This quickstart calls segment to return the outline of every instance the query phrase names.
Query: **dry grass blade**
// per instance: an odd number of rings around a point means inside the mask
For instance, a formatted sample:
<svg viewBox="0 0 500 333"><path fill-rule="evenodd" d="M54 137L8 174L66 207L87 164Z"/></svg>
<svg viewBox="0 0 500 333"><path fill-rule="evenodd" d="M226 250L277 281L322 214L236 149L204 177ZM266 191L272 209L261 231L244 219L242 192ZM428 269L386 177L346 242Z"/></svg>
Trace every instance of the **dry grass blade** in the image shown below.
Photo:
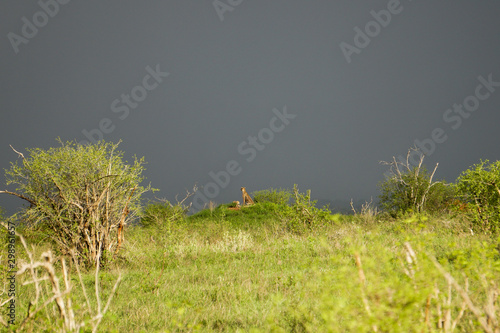
<svg viewBox="0 0 500 333"><path fill-rule="evenodd" d="M366 279L362 266L361 259L359 253L355 253L355 258L356 266L358 267L358 271L359 279L361 284L360 289L361 287L361 295L364 306L367 313L371 318L373 316L367 297L366 299L365 288ZM377 326L373 324L372 328L374 332L378 332Z"/></svg>
<svg viewBox="0 0 500 333"><path fill-rule="evenodd" d="M73 301L71 296L72 288L69 269L64 258L61 261L61 273L62 277L58 277L54 263L54 258L50 250L42 253L40 260L35 261L33 253L29 248L25 240L22 235L15 233L19 236L30 262L22 264L17 273L18 276L28 273L29 277L22 285L33 285L36 291L34 299L30 300L28 306L28 312L18 327L17 331L33 330L33 326L29 329L28 324L36 325L35 321L38 313L45 309L45 315L48 322L52 322L62 319L62 327L58 328L63 332L78 332L85 324L85 320L77 320L73 307ZM97 332L100 323L104 315L108 310L112 300L117 290L122 278L120 274L111 292L103 310L101 304L101 297L99 287L99 265L97 265L95 276L95 289L97 300L97 311L93 311L88 295L83 282L83 278L74 253L72 253L72 258L75 264L83 294L86 300L87 311L80 312L78 315L83 317L88 312L91 318L89 321L92 325L92 332ZM64 290L61 290L61 278L64 285ZM4 324L2 318L0 318L0 323ZM31 307L35 309L30 311ZM52 312L53 308L56 312Z"/></svg>
<svg viewBox="0 0 500 333"><path fill-rule="evenodd" d="M467 291L458 284L451 274L446 271L437 261L433 256L429 255L430 260L432 261L434 265L443 276L455 289L460 295L466 304L468 308L474 315L480 324L483 329L488 333L497 333L498 329L491 327L488 319L480 309L474 305L467 292Z"/></svg>

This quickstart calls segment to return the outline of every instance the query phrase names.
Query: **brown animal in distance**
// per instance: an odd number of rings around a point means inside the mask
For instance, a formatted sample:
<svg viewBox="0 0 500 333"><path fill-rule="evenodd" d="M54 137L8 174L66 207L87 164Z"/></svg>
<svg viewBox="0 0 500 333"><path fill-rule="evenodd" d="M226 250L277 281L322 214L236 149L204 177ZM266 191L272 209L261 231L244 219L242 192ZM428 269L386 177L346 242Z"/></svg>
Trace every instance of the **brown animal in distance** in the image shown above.
<svg viewBox="0 0 500 333"><path fill-rule="evenodd" d="M247 192L245 187L241 187L242 194L243 200L243 206L248 205L253 205L254 203L254 202L250 196Z"/></svg>
<svg viewBox="0 0 500 333"><path fill-rule="evenodd" d="M233 201L233 204L235 204L235 207L228 207L229 210L240 210L240 202L238 201Z"/></svg>

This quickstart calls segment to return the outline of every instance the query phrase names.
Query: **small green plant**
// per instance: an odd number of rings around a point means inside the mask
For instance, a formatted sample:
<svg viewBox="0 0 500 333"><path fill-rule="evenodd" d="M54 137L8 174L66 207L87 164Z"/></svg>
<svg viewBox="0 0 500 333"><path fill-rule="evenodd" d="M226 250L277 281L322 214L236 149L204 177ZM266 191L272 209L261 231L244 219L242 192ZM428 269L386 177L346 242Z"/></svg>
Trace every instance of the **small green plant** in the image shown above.
<svg viewBox="0 0 500 333"><path fill-rule="evenodd" d="M158 199L155 201L151 201L143 210L141 214L140 225L147 228L158 228L162 229L165 227L170 228L174 222L182 220L186 217L188 212L191 207L191 204L187 205L185 203L187 199L195 194L197 187L195 186L192 192L186 191L185 197L180 201L176 198L177 203L173 204L166 199Z"/></svg>
<svg viewBox="0 0 500 333"><path fill-rule="evenodd" d="M293 194L292 194L294 201L291 206L280 206L283 208L276 211L281 220L285 222L285 225L288 230L297 233L302 233L313 228L318 225L330 219L332 213L326 208L319 209L316 206L317 201L311 200L311 191L307 189L306 193L300 193L297 185L295 184L293 188Z"/></svg>
<svg viewBox="0 0 500 333"><path fill-rule="evenodd" d="M162 229L166 227L167 229L173 223L177 221L181 220L185 217L187 213L187 209L181 205L176 204L176 205L171 204L168 200L163 200L160 202L152 202L147 205L143 210L141 214L140 225L147 228L157 228Z"/></svg>
<svg viewBox="0 0 500 333"><path fill-rule="evenodd" d="M496 232L500 231L500 161L490 163L487 159L475 165L461 174L457 181L457 190L459 196L466 205L464 211L477 226L484 230L492 232Z"/></svg>
<svg viewBox="0 0 500 333"><path fill-rule="evenodd" d="M285 205L289 204L292 194L290 190L282 189L275 189L272 188L264 190L258 191L253 192L252 195L254 199L255 203L269 202L280 205Z"/></svg>

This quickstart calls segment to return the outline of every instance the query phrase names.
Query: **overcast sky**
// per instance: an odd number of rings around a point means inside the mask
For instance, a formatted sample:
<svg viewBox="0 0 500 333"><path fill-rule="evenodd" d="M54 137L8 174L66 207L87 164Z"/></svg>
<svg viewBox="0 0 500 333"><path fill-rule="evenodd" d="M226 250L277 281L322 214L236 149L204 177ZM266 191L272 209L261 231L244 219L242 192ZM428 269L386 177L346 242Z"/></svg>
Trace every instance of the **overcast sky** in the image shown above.
<svg viewBox="0 0 500 333"><path fill-rule="evenodd" d="M405 154L417 139L428 151L427 166L440 162L436 177L453 182L460 173L481 159L497 160L499 156L498 131L500 116L500 3L494 0L446 1L403 0L365 1L232 0L178 1L81 1L57 0L23 1L5 0L0 3L0 111L0 168L5 170L17 157L8 144L19 150L57 146L56 137L81 142L94 140L123 141L120 147L129 159L132 155L145 156L147 181L161 190L156 196L171 199L197 184L201 189L198 205L209 199L221 203L241 199L241 185L249 191L298 185L301 190L311 189L313 198L326 201L375 199L379 193L377 185L386 170L378 161ZM24 202L2 194L0 204L11 212ZM2 172L1 190L6 188Z"/></svg>

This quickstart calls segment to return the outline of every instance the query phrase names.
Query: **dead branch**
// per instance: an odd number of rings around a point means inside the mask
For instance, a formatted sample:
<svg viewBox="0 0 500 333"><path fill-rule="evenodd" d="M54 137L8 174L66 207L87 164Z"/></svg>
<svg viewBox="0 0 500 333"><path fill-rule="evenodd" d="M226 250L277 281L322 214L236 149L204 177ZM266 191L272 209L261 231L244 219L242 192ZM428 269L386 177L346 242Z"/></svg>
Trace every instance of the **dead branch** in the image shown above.
<svg viewBox="0 0 500 333"><path fill-rule="evenodd" d="M178 196L177 194L175 198L178 205L183 205L183 204L187 199L195 194L198 189L196 183L193 187L192 192L186 189L186 194L184 198L179 202L178 200ZM191 202L190 205L188 207L189 209L192 204Z"/></svg>
<svg viewBox="0 0 500 333"><path fill-rule="evenodd" d="M357 215L357 212L354 207L353 203L353 199L351 197L350 203L351 209L354 213L354 215Z"/></svg>
<svg viewBox="0 0 500 333"><path fill-rule="evenodd" d="M13 148L13 146L9 144L9 145L13 151L17 153L19 156L23 158L23 160L27 160L26 159L22 153Z"/></svg>
<svg viewBox="0 0 500 333"><path fill-rule="evenodd" d="M13 192L6 190L2 190L4 191L0 191L0 194L4 193L7 194L12 195L27 201L32 205L35 206L37 206L37 203L31 199L23 195Z"/></svg>
<svg viewBox="0 0 500 333"><path fill-rule="evenodd" d="M413 147L408 150L406 157L406 160L398 161L394 155L391 162L380 161L380 164L388 165L391 173L391 178L397 183L403 185L402 194L411 202L414 209L419 212L422 211L431 187L441 182L433 182L433 178L438 167L439 163L436 164L432 173L429 178L429 183L424 189L423 193L420 198L419 191L419 186L423 185L418 182L418 178L422 169L423 163L425 156L417 147ZM414 151L420 156L418 162L415 162L412 168L413 163L409 159ZM416 182L415 184L405 181L405 174L409 174L412 181ZM404 172L401 171L402 168Z"/></svg>

